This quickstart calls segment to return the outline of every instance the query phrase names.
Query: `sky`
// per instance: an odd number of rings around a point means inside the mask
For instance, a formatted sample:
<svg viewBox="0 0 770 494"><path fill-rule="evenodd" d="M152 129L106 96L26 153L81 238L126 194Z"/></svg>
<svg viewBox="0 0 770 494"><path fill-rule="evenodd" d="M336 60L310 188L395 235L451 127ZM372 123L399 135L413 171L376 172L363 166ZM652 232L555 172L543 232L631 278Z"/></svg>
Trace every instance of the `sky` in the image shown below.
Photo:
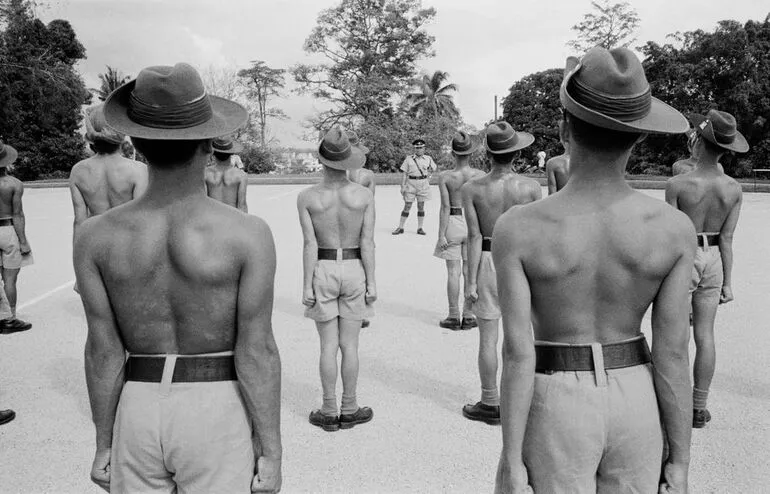
<svg viewBox="0 0 770 494"><path fill-rule="evenodd" d="M248 67L253 60L262 60L273 68L288 68L299 63L313 63L319 60L303 52L303 43L315 25L320 10L335 6L341 0L44 0L36 13L46 22L56 18L68 19L86 50L88 57L78 67L88 87L98 87L98 76L108 64L134 77L144 67L152 65L171 65L183 61L205 70L230 67L237 69ZM446 71L459 89L454 98L466 123L479 127L494 116L494 97L504 98L512 84L528 74L564 65L565 58L572 54L565 44L576 36L571 29L591 8L591 0L423 0L423 6L436 7L437 15L426 28L435 38L435 57L418 61L420 72ZM732 0L726 3L697 0L629 0L641 19L635 47L649 40L664 44L668 34L699 29L712 31L719 20L763 20L770 12L768 0ZM312 145L315 136L304 125L308 117L325 107L324 103L293 91L296 86L288 74L286 92L273 104L285 111L289 119L272 124L272 134L281 145L296 147Z"/></svg>

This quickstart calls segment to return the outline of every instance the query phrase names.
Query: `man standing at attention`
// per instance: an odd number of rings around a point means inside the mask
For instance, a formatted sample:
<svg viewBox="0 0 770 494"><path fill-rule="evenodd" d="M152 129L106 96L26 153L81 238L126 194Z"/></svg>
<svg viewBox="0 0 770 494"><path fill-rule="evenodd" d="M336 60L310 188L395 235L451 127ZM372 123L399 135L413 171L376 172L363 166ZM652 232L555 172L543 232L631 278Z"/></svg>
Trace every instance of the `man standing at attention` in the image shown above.
<svg viewBox="0 0 770 494"><path fill-rule="evenodd" d="M551 195L562 189L567 183L569 179L570 162L569 149L569 144L560 139L560 141L564 149L563 153L548 160L546 164L546 172L547 178L548 194ZM565 124L563 120L559 122L559 129Z"/></svg>
<svg viewBox="0 0 770 494"><path fill-rule="evenodd" d="M695 127L696 136L692 145L693 155L697 157L694 170L669 180L666 187L666 201L686 214L692 221L697 233L697 246L690 287L693 331L696 347L694 365L693 412L693 428L703 428L711 417L706 407L708 394L715 367L714 324L718 305L733 300L732 283L733 250L732 242L742 203L742 190L740 184L717 168L719 158L727 152L745 153L750 149L747 141L737 129L736 120L731 114L711 109L706 116L695 115L691 118Z"/></svg>
<svg viewBox="0 0 770 494"><path fill-rule="evenodd" d="M631 492L687 492L692 412L692 397L688 373L688 332L686 302L695 246L695 231L687 216L650 196L633 190L625 180L625 168L634 145L647 133L684 133L689 126L681 113L652 97L642 66L631 50L594 47L580 61L570 57L559 95L566 114L561 138L569 144L571 166L569 183L559 193L524 207L513 208L498 221L493 238L493 253L498 276L504 331L501 399L503 446L496 481L496 492L528 492L528 484L537 492L606 493ZM642 318L652 303L652 356L640 329ZM663 444L661 424L668 440L668 454L661 472Z"/></svg>
<svg viewBox="0 0 770 494"><path fill-rule="evenodd" d="M248 175L233 164L232 157L243 150L242 145L228 137L221 137L213 140L213 151L214 163L206 168L205 178L206 190L209 197L248 213L246 195L248 183Z"/></svg>
<svg viewBox="0 0 770 494"><path fill-rule="evenodd" d="M305 316L315 321L321 344L319 368L323 393L322 409L311 411L308 422L327 431L351 428L370 421L374 411L368 407L359 407L356 394L359 371L358 346L362 319L371 315L371 306L377 298L374 271L374 205L372 193L367 189L348 180L346 171L362 167L366 158L360 149L351 145L347 136L338 126L326 134L319 146L318 153L324 172L321 182L302 191L297 200L298 211L304 239L303 263L304 274L302 303L306 306ZM343 392L338 415L336 385L338 372L337 351L342 350L341 369Z"/></svg>
<svg viewBox="0 0 770 494"><path fill-rule="evenodd" d="M461 275L467 285L468 276L467 249L468 228L463 213L461 187L472 178L484 175L483 171L469 167L470 155L477 150L470 135L463 131L458 131L452 139L452 154L455 159L455 168L442 172L439 177L439 188L441 199L438 240L433 256L446 260L447 274L447 293L449 309L448 317L438 323L440 327L455 330L464 330L473 328L478 325L472 311L470 298L464 297L462 320L459 306Z"/></svg>
<svg viewBox="0 0 770 494"><path fill-rule="evenodd" d="M74 262L88 324L85 354L86 379L96 432L96 452L91 473L94 482L113 493L152 492L277 492L281 486L280 361L271 326L275 264L275 248L269 227L259 218L243 214L207 197L202 186L213 138L233 132L247 121L247 111L234 102L206 94L200 75L189 65L148 67L108 97L104 109L107 125L132 137L135 146L149 161L149 185L142 197L83 222L75 242Z"/></svg>
<svg viewBox="0 0 770 494"><path fill-rule="evenodd" d="M469 234L468 274L466 296L473 304L473 310L478 320L479 332L478 364L481 384L481 400L475 404L463 406L463 414L466 418L493 424L500 423L500 400L497 377L498 363L497 348L500 313L495 266L491 255L492 235L497 219L511 207L541 199L542 193L538 181L515 174L512 164L521 151L533 143L535 137L525 132L517 132L506 122L500 121L487 126L485 144L487 155L491 162L491 171L484 176L469 181L461 188Z"/></svg>
<svg viewBox="0 0 770 494"><path fill-rule="evenodd" d="M417 233L421 235L427 235L423 228L425 214L424 203L431 198L429 178L431 172L436 170L437 166L431 157L425 154L425 140L416 138L412 143L415 154L407 156L400 168L403 173L401 188L401 193L404 200L404 208L401 214L399 225L392 233L394 235L403 234L405 223L409 215L413 202L417 201L418 213L418 226Z"/></svg>

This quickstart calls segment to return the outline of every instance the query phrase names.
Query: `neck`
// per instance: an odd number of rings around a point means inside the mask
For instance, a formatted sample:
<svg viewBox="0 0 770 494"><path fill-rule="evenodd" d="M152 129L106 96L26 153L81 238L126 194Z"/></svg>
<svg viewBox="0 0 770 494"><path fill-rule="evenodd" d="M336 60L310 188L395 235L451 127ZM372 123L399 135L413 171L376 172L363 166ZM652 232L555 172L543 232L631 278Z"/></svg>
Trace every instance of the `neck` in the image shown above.
<svg viewBox="0 0 770 494"><path fill-rule="evenodd" d="M625 170L632 148L625 151L599 152L582 148L578 146L570 146L570 175L567 185L572 191L585 190L597 191L597 189L628 188L625 176Z"/></svg>
<svg viewBox="0 0 770 494"><path fill-rule="evenodd" d="M455 169L461 169L466 167L469 166L469 157L467 156L456 156L455 159Z"/></svg>
<svg viewBox="0 0 770 494"><path fill-rule="evenodd" d="M232 166L232 163L230 158L229 158L225 160L221 160L215 159L215 165L218 166L223 167L227 167Z"/></svg>
<svg viewBox="0 0 770 494"><path fill-rule="evenodd" d="M713 153L708 150L704 149L697 150L697 154L694 153L692 157L696 163L697 168L702 169L718 169L718 161L721 156L721 153Z"/></svg>
<svg viewBox="0 0 770 494"><path fill-rule="evenodd" d="M5 176L7 176L8 172L7 168L6 167L2 167L1 169L0 167L0 177Z"/></svg>
<svg viewBox="0 0 770 494"><path fill-rule="evenodd" d="M491 167L490 174L495 175L501 175L514 173L512 167L512 162L506 163L500 163L492 161Z"/></svg>
<svg viewBox="0 0 770 494"><path fill-rule="evenodd" d="M148 186L145 198L163 205L200 195L205 196L204 171L208 155L196 155L192 161L186 164L165 168L158 167L151 164L148 168Z"/></svg>
<svg viewBox="0 0 770 494"><path fill-rule="evenodd" d="M336 186L342 185L349 182L347 170L339 170L324 166L324 173L322 181L323 185Z"/></svg>

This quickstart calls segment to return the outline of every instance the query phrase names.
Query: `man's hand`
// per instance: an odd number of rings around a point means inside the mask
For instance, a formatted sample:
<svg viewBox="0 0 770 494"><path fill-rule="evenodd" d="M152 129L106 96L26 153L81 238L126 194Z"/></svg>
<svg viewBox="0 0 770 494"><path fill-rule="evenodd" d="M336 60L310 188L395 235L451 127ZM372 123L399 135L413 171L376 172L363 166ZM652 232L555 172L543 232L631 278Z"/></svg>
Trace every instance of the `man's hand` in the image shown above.
<svg viewBox="0 0 770 494"><path fill-rule="evenodd" d="M438 246L441 250L445 250L448 246L449 244L445 236L439 236L438 241Z"/></svg>
<svg viewBox="0 0 770 494"><path fill-rule="evenodd" d="M732 290L730 286L726 285L724 285L721 291L719 303L721 304L725 304L733 300L734 300L734 298Z"/></svg>
<svg viewBox="0 0 770 494"><path fill-rule="evenodd" d="M528 484L528 475L526 469L522 461L514 465L510 465L501 457L498 467L495 489L495 494L533 494L534 492Z"/></svg>
<svg viewBox="0 0 770 494"><path fill-rule="evenodd" d="M254 477L251 488L251 492L258 493L276 493L280 492L282 482L281 467L281 460L268 457L259 457L257 461L257 471Z"/></svg>
<svg viewBox="0 0 770 494"><path fill-rule="evenodd" d="M688 493L687 482L688 466L670 463L664 464L662 479L659 488L659 494L684 494Z"/></svg>
<svg viewBox="0 0 770 494"><path fill-rule="evenodd" d="M110 491L110 463L111 449L102 449L104 450L97 449L92 466L91 475L91 480L100 487L108 492Z"/></svg>
<svg viewBox="0 0 770 494"><path fill-rule="evenodd" d="M365 300L366 304L370 304L374 303L377 299L377 295L376 288L374 284L370 285L367 285L366 289Z"/></svg>
<svg viewBox="0 0 770 494"><path fill-rule="evenodd" d="M316 301L314 291L312 287L303 289L303 294L302 303L306 306L311 307L315 305Z"/></svg>
<svg viewBox="0 0 770 494"><path fill-rule="evenodd" d="M472 303L476 303L478 301L477 284L475 283L469 283L465 290L465 298L470 300Z"/></svg>
<svg viewBox="0 0 770 494"><path fill-rule="evenodd" d="M20 253L23 255L29 254L31 252L31 248L27 240L23 240L25 241L20 241Z"/></svg>

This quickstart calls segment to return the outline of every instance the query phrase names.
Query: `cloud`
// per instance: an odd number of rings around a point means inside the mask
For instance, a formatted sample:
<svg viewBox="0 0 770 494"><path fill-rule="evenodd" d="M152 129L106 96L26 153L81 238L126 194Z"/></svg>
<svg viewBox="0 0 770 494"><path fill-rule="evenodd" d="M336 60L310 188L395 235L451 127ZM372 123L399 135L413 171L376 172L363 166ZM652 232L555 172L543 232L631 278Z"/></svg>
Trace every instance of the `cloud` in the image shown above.
<svg viewBox="0 0 770 494"><path fill-rule="evenodd" d="M222 40L202 35L185 26L183 30L191 39L197 55L196 62L202 66L210 65L219 66L227 65L227 60L224 54L224 44Z"/></svg>

